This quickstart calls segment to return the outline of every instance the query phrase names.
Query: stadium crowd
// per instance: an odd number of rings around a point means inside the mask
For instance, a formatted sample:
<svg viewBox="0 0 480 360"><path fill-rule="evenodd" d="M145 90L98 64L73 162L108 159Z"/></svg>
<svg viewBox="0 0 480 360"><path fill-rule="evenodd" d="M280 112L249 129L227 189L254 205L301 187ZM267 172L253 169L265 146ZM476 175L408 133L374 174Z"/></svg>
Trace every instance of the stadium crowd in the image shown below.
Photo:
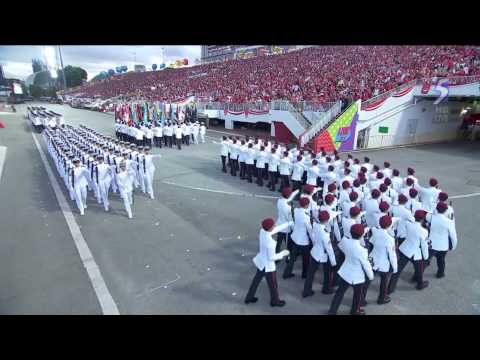
<svg viewBox="0 0 480 360"><path fill-rule="evenodd" d="M308 101L315 103L333 102L342 99L365 100L413 80L441 76L480 75L480 54L477 48L468 46L319 46L281 55L261 56L250 59L229 61L184 68L141 73L132 72L127 74L114 76L107 80L83 86L68 93L75 96L111 98L121 95L139 95L147 100L158 101L173 101L192 95L211 101L238 103L250 103L259 101L288 100L293 102Z"/></svg>

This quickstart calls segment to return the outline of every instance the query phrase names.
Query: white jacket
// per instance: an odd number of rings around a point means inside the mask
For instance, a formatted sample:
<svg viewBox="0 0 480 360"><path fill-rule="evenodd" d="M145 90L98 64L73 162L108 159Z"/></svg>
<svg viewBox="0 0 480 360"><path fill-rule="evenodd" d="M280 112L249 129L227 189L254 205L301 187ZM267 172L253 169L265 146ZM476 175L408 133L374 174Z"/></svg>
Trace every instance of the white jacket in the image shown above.
<svg viewBox="0 0 480 360"><path fill-rule="evenodd" d="M441 191L438 189L434 187L430 187L426 188L418 187L419 189L420 198L422 205L423 209L429 212L433 212L436 206L438 198L438 196Z"/></svg>
<svg viewBox="0 0 480 360"><path fill-rule="evenodd" d="M345 255L345 259L337 274L342 277L346 282L352 285L364 283L367 277L372 281L374 277L373 272L370 262L368 260L368 251L360 245L360 241L358 240L344 237L339 244L340 248Z"/></svg>
<svg viewBox="0 0 480 360"><path fill-rule="evenodd" d="M311 166L307 171L307 178L306 183L310 185L317 186L317 179L320 175L320 171L318 166L314 165L316 166Z"/></svg>
<svg viewBox="0 0 480 360"><path fill-rule="evenodd" d="M266 231L262 228L259 234L259 253L252 259L257 268L261 271L265 270L265 272L272 272L276 270L275 261L282 259L283 255L279 253L275 253L276 245L276 241L271 237L276 233L290 226L290 223L287 223L277 226L270 232Z"/></svg>
<svg viewBox="0 0 480 360"><path fill-rule="evenodd" d="M398 266L397 257L395 247L395 242L393 237L391 237L385 229L372 228L372 236L369 241L373 244L373 249L370 255L373 259L373 270L377 270L383 272L389 272L391 265L393 270L393 274L397 272Z"/></svg>
<svg viewBox="0 0 480 360"><path fill-rule="evenodd" d="M290 175L291 168L292 166L291 161L288 157L284 157L280 160L279 169L280 175Z"/></svg>
<svg viewBox="0 0 480 360"><path fill-rule="evenodd" d="M291 235L291 239L293 240L295 244L300 245L309 245L309 236L312 237L312 227L310 221L310 217L307 209L300 208L296 208L294 211L294 222L293 231Z"/></svg>
<svg viewBox="0 0 480 360"><path fill-rule="evenodd" d="M301 161L299 162L295 162L293 166L293 170L291 179L296 181L300 181L302 178L303 174L305 170L305 166L303 162Z"/></svg>
<svg viewBox="0 0 480 360"><path fill-rule="evenodd" d="M423 228L419 222L410 222L410 221L406 223L406 229L407 235L404 242L400 245L399 249L406 257L410 259L413 257L414 260L421 260L423 256L424 260L428 259L428 246L426 240L428 235L428 231L424 228Z"/></svg>
<svg viewBox="0 0 480 360"><path fill-rule="evenodd" d="M366 200L365 204L366 218L367 226L371 228L374 227L378 227L376 214L380 213L378 200L372 198L367 200Z"/></svg>
<svg viewBox="0 0 480 360"><path fill-rule="evenodd" d="M277 224L282 225L280 224L288 223L293 221L290 203L295 197L299 191L297 190L293 192L292 192L291 196L287 199L283 198L283 197L278 200L277 203L277 207L278 215ZM288 227L284 229L279 232L285 233L288 233L292 230L290 229L292 228Z"/></svg>
<svg viewBox="0 0 480 360"><path fill-rule="evenodd" d="M408 221L412 222L416 221L415 220L411 212L403 205L397 205L392 208L392 215L397 218L399 218L399 220L396 227L397 233L396 234L398 238L405 238L406 236L406 224Z"/></svg>
<svg viewBox="0 0 480 360"><path fill-rule="evenodd" d="M431 241L433 250L442 251L449 251L449 238L452 246L452 250L456 249L458 241L454 222L443 214L438 213L431 215L430 228L430 233L429 237Z"/></svg>
<svg viewBox="0 0 480 360"><path fill-rule="evenodd" d="M322 263L326 263L329 259L331 266L336 266L336 261L335 256L331 242L330 238L330 234L327 230L324 225L317 223L313 223L313 229L312 240L313 246L311 251L311 255L316 261Z"/></svg>

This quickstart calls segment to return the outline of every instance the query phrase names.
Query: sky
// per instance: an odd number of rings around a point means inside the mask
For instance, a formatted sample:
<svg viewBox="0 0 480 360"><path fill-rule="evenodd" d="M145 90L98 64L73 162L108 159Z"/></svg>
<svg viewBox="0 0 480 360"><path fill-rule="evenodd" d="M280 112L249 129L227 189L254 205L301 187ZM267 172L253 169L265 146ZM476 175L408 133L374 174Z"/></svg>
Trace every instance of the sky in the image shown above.
<svg viewBox="0 0 480 360"><path fill-rule="evenodd" d="M88 72L88 81L102 71L113 69L117 66L122 65L127 65L129 70L133 70L134 61L136 57L136 64L142 64L151 70L152 64L161 64L162 56L162 47L164 51L165 64L181 59L187 58L190 66L194 64L196 59L200 59L201 49L200 45L192 46L118 46L78 46L69 45L61 47L62 56L64 65L80 66ZM0 63L3 67L6 78L17 78L23 80L33 72L31 62L32 58L40 58L44 62L43 46L25 46L0 46Z"/></svg>

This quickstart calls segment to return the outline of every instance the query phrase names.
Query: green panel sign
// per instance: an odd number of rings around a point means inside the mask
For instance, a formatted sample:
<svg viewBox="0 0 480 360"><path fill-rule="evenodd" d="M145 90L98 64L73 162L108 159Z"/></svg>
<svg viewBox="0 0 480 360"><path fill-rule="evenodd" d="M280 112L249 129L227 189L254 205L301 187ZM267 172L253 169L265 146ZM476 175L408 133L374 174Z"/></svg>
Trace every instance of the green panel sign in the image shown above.
<svg viewBox="0 0 480 360"><path fill-rule="evenodd" d="M378 130L378 132L384 134L388 134L389 130L389 128L388 127L380 126Z"/></svg>

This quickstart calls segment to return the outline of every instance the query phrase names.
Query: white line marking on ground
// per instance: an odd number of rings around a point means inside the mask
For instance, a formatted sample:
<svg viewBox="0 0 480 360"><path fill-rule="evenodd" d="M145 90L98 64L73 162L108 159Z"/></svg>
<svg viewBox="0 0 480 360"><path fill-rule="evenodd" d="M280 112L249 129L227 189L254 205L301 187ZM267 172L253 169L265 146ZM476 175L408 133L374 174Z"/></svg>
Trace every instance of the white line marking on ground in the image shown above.
<svg viewBox="0 0 480 360"><path fill-rule="evenodd" d="M266 195L262 195L247 193L243 193L233 192L218 190L203 188L177 184L173 182L167 181L161 181L166 184L184 188L209 192L218 193L222 194L238 196L247 197L253 197L262 198L273 199L277 199L280 197Z"/></svg>
<svg viewBox="0 0 480 360"><path fill-rule="evenodd" d="M246 136L241 134L235 133L227 132L215 130L208 129L209 132L213 132L225 134L233 136Z"/></svg>
<svg viewBox="0 0 480 360"><path fill-rule="evenodd" d="M461 195L452 196L448 197L451 199L455 199L466 198L471 197L480 196L480 193L473 193L469 194Z"/></svg>
<svg viewBox="0 0 480 360"><path fill-rule="evenodd" d="M1 146L0 147L0 184L1 182L3 170L4 165L6 157L7 147Z"/></svg>
<svg viewBox="0 0 480 360"><path fill-rule="evenodd" d="M32 137L39 153L51 183L62 212L64 216L83 264L87 272L104 315L120 315L119 310L108 289L99 269L75 219L73 214L55 176L41 147L33 132Z"/></svg>

